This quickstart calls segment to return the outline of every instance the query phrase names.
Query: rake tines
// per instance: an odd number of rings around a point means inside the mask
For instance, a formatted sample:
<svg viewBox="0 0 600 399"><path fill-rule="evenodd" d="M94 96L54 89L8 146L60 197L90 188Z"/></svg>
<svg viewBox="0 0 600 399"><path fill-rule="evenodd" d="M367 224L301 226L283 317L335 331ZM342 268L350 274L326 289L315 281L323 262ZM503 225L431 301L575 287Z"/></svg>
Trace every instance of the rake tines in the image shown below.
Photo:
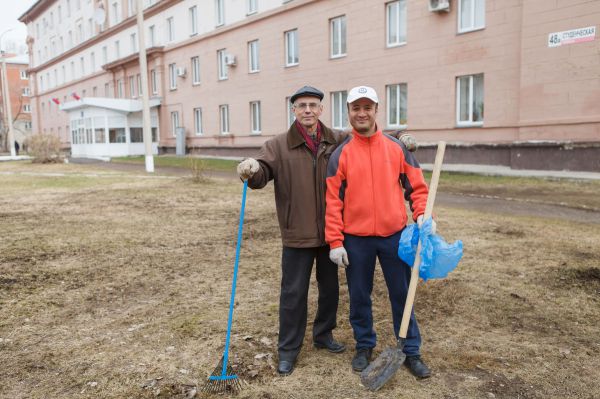
<svg viewBox="0 0 600 399"><path fill-rule="evenodd" d="M239 391L241 387L238 377L234 373L230 365L228 363L226 369L223 365L224 361L224 357L222 357L220 362L202 388L202 391L208 393L235 393Z"/></svg>

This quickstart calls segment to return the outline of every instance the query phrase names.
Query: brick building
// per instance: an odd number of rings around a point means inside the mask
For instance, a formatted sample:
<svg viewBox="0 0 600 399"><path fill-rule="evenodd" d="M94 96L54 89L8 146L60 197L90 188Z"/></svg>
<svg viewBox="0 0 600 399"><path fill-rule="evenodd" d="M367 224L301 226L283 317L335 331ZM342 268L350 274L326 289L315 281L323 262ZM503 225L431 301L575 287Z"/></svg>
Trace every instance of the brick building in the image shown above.
<svg viewBox="0 0 600 399"><path fill-rule="evenodd" d="M29 60L27 55L16 55L6 54L6 69L11 108L13 120L14 138L21 147L26 137L31 134L32 130L30 96L30 85L27 70L29 66ZM0 132L2 132L2 147L4 147L8 129L7 121L5 113L5 108L2 85L2 80L0 80L0 113L2 116L0 119Z"/></svg>
<svg viewBox="0 0 600 399"><path fill-rule="evenodd" d="M155 152L174 152L177 127L185 129L187 150L208 154L253 154L266 139L287 129L292 117L287 99L298 87L308 83L325 91L323 122L335 128L346 128L345 92L357 84L374 86L381 98L377 125L386 130L408 129L424 145L442 139L448 142L447 162L500 164L520 168L600 171L600 42L596 37L596 25L600 18L600 1L582 0L543 1L539 0L367 0L143 0L149 80L149 88L140 88L134 0L40 0L19 18L28 28L34 130L58 135L75 155L117 155L142 153L140 89L150 91ZM102 7L108 16L102 26L94 23L93 12ZM425 145L418 156L425 161L432 160L432 150Z"/></svg>

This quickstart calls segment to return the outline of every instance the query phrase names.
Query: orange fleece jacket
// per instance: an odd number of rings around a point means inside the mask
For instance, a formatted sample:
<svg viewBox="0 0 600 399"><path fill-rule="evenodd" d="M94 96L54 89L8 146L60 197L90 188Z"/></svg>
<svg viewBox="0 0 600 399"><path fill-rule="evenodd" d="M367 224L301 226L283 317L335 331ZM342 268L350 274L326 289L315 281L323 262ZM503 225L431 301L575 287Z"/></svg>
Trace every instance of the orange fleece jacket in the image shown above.
<svg viewBox="0 0 600 399"><path fill-rule="evenodd" d="M344 233L360 236L389 236L403 229L407 223L407 217L404 200L408 200L414 221L425 211L428 191L420 166L414 157L400 141L378 130L372 137L365 137L354 131L333 153L328 163L327 176L325 237L331 248L343 246Z"/></svg>

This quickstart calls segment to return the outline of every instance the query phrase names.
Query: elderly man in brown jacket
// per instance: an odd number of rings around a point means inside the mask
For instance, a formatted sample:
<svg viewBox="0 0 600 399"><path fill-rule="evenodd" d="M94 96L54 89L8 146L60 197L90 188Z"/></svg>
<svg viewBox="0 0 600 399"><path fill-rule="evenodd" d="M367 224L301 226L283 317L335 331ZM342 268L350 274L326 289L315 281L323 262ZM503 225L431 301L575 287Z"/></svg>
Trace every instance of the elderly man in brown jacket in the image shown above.
<svg viewBox="0 0 600 399"><path fill-rule="evenodd" d="M306 86L298 90L290 99L296 119L287 132L267 141L262 148L258 160L250 158L243 161L238 165L238 173L242 179L248 179L249 186L254 189L264 188L270 180L274 180L276 207L283 245L282 258L282 273L279 314L278 371L283 376L292 372L303 341L307 323L307 302L311 271L316 259L316 276L318 284L318 307L313 326L313 342L315 347L325 349L335 354L345 351L345 346L335 341L331 332L336 326L339 291L337 266L328 258L329 250L324 237L325 193L325 182L327 163L339 140L339 134L331 130L318 120L324 108L321 103L324 93L312 87Z"/></svg>

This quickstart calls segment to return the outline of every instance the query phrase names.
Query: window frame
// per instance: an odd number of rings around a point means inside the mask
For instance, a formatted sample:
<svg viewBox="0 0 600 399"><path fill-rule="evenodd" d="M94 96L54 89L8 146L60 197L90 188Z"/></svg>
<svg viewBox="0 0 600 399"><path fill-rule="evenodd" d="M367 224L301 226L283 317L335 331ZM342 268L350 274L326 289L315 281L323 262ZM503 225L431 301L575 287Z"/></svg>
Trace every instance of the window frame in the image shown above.
<svg viewBox="0 0 600 399"><path fill-rule="evenodd" d="M157 73L156 69L152 69L151 72L151 83L152 93L153 95L157 95L158 93L157 74Z"/></svg>
<svg viewBox="0 0 600 399"><path fill-rule="evenodd" d="M347 56L347 46L346 35L347 31L346 22L346 15L340 15L329 20L330 30L330 59L342 58ZM338 49L334 49L334 36L338 35ZM340 28L336 29L336 24ZM335 53L336 50L340 52Z"/></svg>
<svg viewBox="0 0 600 399"><path fill-rule="evenodd" d="M397 0L386 3L386 47L389 48L402 46L407 44L407 33L408 15L407 8L408 8L406 0ZM394 15L396 18L398 32L397 33L398 41L394 42L390 41L391 33L390 20L392 16L391 13L391 7L397 6L397 15ZM404 33L404 40L402 40L401 34ZM404 32L402 32L402 26L404 26ZM404 9L404 15L402 12Z"/></svg>
<svg viewBox="0 0 600 399"><path fill-rule="evenodd" d="M227 104L221 104L223 105L219 105L219 124L220 134L222 135L226 135L230 134L229 113L229 105Z"/></svg>
<svg viewBox="0 0 600 399"><path fill-rule="evenodd" d="M457 17L457 30L458 34L460 34L472 32L485 29L486 25L486 7L485 0L458 0ZM469 16L471 25L468 27L461 27L462 17L462 9L464 1L468 1L472 3L471 12ZM478 26L476 24L476 14L477 4L481 4L483 17L482 24Z"/></svg>
<svg viewBox="0 0 600 399"><path fill-rule="evenodd" d="M174 16L171 16L166 19L167 23L167 43L172 43L175 39Z"/></svg>
<svg viewBox="0 0 600 399"><path fill-rule="evenodd" d="M258 135L262 133L262 120L261 101L250 101L250 120L251 134L255 134Z"/></svg>
<svg viewBox="0 0 600 399"><path fill-rule="evenodd" d="M479 73L475 74L456 76L456 127L481 127L484 123L484 117L483 117L485 108L484 73ZM461 120L461 98L460 81L465 78L469 78L469 85L468 112L469 120ZM473 121L474 113L474 107L475 77L481 77L482 106L481 119L480 121Z"/></svg>
<svg viewBox="0 0 600 399"><path fill-rule="evenodd" d="M193 86L199 85L201 83L200 66L200 61L199 56L195 56L190 58L191 67L192 83Z"/></svg>
<svg viewBox="0 0 600 399"><path fill-rule="evenodd" d="M225 25L225 7L224 0L215 0L215 27L219 27Z"/></svg>
<svg viewBox="0 0 600 399"><path fill-rule="evenodd" d="M254 14L258 12L258 0L247 0L246 3L246 16Z"/></svg>
<svg viewBox="0 0 600 399"><path fill-rule="evenodd" d="M331 124L332 128L337 129L346 130L349 125L348 117L347 100L347 91L343 90L341 91L337 91L331 92L330 99L331 97ZM341 115L339 115L339 121L342 125L338 125L336 119L336 111L341 112ZM337 95L341 98L336 99ZM335 103L339 100L339 104ZM339 109L335 109L339 106Z"/></svg>
<svg viewBox="0 0 600 399"><path fill-rule="evenodd" d="M179 111L171 111L170 114L171 119L171 123L172 137L176 137L176 130L179 126L180 128L179 119Z"/></svg>
<svg viewBox="0 0 600 399"><path fill-rule="evenodd" d="M168 65L169 71L169 89L172 90L176 90L177 88L177 67L176 63L172 63Z"/></svg>
<svg viewBox="0 0 600 399"><path fill-rule="evenodd" d="M197 5L195 5L189 8L189 20L190 36L194 36L198 34L198 11Z"/></svg>
<svg viewBox="0 0 600 399"><path fill-rule="evenodd" d="M405 82L386 85L386 125L388 128L399 129L405 129L407 126L407 115L408 109L407 105L408 99L408 85L406 82ZM390 109L392 104L391 99L392 89L397 90L397 94L398 98L397 103L398 107L394 110ZM398 123L391 123L392 110L396 115ZM402 88L404 88L406 103L404 104L401 102L402 98ZM401 123L402 119L402 105L404 105L404 119L406 123Z"/></svg>
<svg viewBox="0 0 600 399"><path fill-rule="evenodd" d="M225 48L217 50L218 71L217 69L218 75L218 80L220 81L227 80L228 78L228 67L225 62L225 58L227 53Z"/></svg>
<svg viewBox="0 0 600 399"><path fill-rule="evenodd" d="M285 56L285 67L291 67L299 65L299 41L298 36L299 36L297 27L295 28L284 32ZM290 58L297 60L295 61L289 62ZM290 50L294 50L293 54L290 53ZM290 48L290 42L292 42L292 48Z"/></svg>
<svg viewBox="0 0 600 399"><path fill-rule="evenodd" d="M248 73L255 73L260 72L259 55L259 41L260 40L256 39L248 42Z"/></svg>
<svg viewBox="0 0 600 399"><path fill-rule="evenodd" d="M193 109L194 115L194 127L195 135L198 136L204 135L203 134L202 107L197 107Z"/></svg>

